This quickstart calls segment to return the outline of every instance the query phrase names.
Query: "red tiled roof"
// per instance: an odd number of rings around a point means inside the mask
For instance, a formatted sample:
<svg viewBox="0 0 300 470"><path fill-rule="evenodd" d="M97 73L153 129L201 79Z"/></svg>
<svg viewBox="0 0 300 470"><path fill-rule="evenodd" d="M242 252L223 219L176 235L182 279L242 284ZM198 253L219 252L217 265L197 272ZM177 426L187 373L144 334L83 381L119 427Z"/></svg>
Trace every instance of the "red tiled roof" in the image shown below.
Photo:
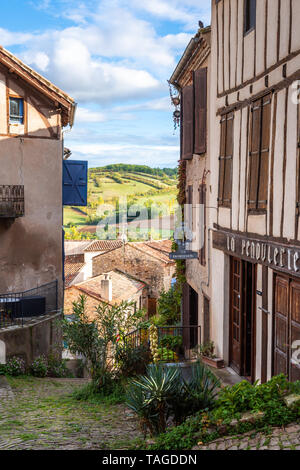
<svg viewBox="0 0 300 470"><path fill-rule="evenodd" d="M70 263L66 262L65 265L65 287L69 287L79 273L82 268L83 268L85 264L81 262L77 263Z"/></svg>
<svg viewBox="0 0 300 470"><path fill-rule="evenodd" d="M129 275L117 270L115 270L108 273L112 281L112 303L117 304L127 300L131 298L135 294L141 290L146 287L146 284ZM106 274L101 274L101 275L91 278L74 286L79 290L100 300L104 300L101 294L101 280L103 280Z"/></svg>
<svg viewBox="0 0 300 470"><path fill-rule="evenodd" d="M132 243L128 243L133 247L153 257L162 262L167 263L173 263L175 262L169 259L169 254L172 250L172 240L162 240L160 241L140 242Z"/></svg>
<svg viewBox="0 0 300 470"><path fill-rule="evenodd" d="M123 245L121 240L96 240L92 242L83 250L86 252L104 252L119 248Z"/></svg>

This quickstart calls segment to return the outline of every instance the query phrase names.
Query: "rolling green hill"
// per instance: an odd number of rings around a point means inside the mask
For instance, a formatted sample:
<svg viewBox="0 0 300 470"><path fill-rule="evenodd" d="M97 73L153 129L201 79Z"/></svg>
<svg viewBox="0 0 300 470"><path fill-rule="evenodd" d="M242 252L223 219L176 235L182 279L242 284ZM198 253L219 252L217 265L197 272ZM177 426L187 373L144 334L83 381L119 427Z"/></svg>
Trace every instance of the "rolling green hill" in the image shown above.
<svg viewBox="0 0 300 470"><path fill-rule="evenodd" d="M106 216L114 216L118 211L118 202L120 197L127 198L128 206L142 206L150 212L150 207L153 203L166 215L174 212L174 208L176 204L177 188L177 169L165 168L167 169L152 168L140 165L117 164L103 167L93 168L89 169L88 194L88 206L80 208L70 207L64 207L64 223L67 234L72 238L76 238L85 237L87 232L93 237L97 223ZM75 227L71 231L70 227ZM81 235L77 235L80 231Z"/></svg>

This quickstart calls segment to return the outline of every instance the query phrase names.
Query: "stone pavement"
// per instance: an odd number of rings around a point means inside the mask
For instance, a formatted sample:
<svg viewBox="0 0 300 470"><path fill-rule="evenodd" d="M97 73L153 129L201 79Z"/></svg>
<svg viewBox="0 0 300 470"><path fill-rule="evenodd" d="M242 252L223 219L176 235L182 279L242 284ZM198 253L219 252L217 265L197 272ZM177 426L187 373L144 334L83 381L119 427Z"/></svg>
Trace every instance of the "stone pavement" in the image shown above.
<svg viewBox="0 0 300 470"><path fill-rule="evenodd" d="M14 398L14 395L11 388L7 382L5 378L6 377L0 376L0 409L1 407L1 403L3 404L5 400Z"/></svg>
<svg viewBox="0 0 300 470"><path fill-rule="evenodd" d="M275 428L269 432L271 434L259 433L252 431L239 436L233 436L217 439L217 440L205 445L199 445L193 448L193 450L228 450L232 451L237 450L300 450L300 424L293 424L283 428Z"/></svg>
<svg viewBox="0 0 300 470"><path fill-rule="evenodd" d="M78 401L71 396L72 392L77 388L88 383L87 379L41 379L24 377L20 378L9 379L11 387L1 380L0 393L0 450L78 450L82 449L97 450L115 449L120 450L128 449L131 439L142 438L137 421L130 411L122 404L109 405L111 404L83 401Z"/></svg>

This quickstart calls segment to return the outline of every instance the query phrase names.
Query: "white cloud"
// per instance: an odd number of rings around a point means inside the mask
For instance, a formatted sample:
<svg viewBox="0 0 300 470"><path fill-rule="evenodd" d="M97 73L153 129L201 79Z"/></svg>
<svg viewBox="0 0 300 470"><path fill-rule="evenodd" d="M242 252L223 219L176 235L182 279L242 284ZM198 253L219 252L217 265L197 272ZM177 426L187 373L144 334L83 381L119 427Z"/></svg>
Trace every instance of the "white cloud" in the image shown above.
<svg viewBox="0 0 300 470"><path fill-rule="evenodd" d="M92 111L86 108L84 108L78 107L76 111L76 123L83 123L100 122L104 122L107 120L107 116L104 113Z"/></svg>
<svg viewBox="0 0 300 470"><path fill-rule="evenodd" d="M140 164L142 161L144 165L165 167L166 166L175 167L177 163L179 152L179 146L147 145L136 145L114 144L79 144L74 142L68 144L73 153L72 158L76 159L89 158L89 167L102 166L111 163L129 162L132 164Z"/></svg>

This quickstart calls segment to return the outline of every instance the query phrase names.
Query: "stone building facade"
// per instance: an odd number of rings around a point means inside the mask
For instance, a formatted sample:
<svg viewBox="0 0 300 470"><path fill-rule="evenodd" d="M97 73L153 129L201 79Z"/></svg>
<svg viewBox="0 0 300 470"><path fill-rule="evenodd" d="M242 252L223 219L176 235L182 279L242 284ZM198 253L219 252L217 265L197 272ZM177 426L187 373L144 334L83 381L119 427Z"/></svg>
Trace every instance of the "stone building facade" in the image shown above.
<svg viewBox="0 0 300 470"><path fill-rule="evenodd" d="M210 305L211 297L211 288L210 253L209 247L210 237L210 205L211 191L210 152L209 128L210 124L210 104L209 85L211 78L210 53L211 49L211 34L210 28L200 29L191 40L170 79L170 83L177 89L181 96L182 125L181 130L181 165L184 164L185 172L185 219L194 235L190 249L198 252L198 259L185 261L187 283L184 287L184 298L183 321L184 325L200 325L202 334L198 341L206 342L210 339L211 323Z"/></svg>
<svg viewBox="0 0 300 470"><path fill-rule="evenodd" d="M22 292L53 281L58 280L59 286L58 306L62 307L63 285L62 232L63 217L62 194L63 126L73 125L76 104L73 99L0 46L0 293Z"/></svg>
<svg viewBox="0 0 300 470"><path fill-rule="evenodd" d="M159 295L162 290L169 290L175 273L175 263L168 258L171 251L171 241L167 240L162 242L128 243L123 246L100 255L93 258L93 276L108 272L116 268L125 273L134 276L147 284L148 288L148 312L151 315L156 313L156 302Z"/></svg>

